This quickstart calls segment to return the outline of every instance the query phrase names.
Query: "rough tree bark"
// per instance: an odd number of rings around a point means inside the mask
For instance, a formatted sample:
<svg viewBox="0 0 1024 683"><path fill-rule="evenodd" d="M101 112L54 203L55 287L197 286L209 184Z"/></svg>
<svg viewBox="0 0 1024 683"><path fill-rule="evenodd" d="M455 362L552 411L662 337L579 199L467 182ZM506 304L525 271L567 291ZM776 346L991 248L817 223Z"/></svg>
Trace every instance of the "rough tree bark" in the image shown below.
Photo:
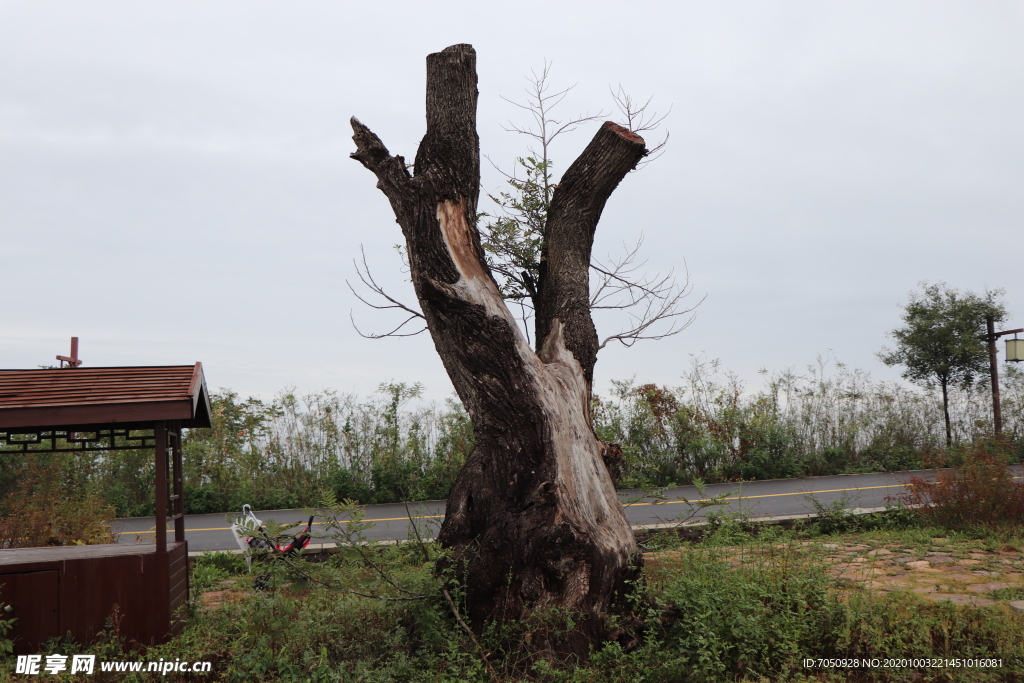
<svg viewBox="0 0 1024 683"><path fill-rule="evenodd" d="M646 154L644 139L611 122L602 125L586 149L567 171L554 194L549 213L537 311L538 351L531 348L504 302L486 264L475 224L479 185L479 144L476 129L477 80L473 47L456 44L427 58L426 131L410 175L402 156L392 156L377 136L355 118L351 119L357 151L350 155L374 173L404 232L413 284L435 346L471 419L476 437L475 447L451 491L439 541L452 550L454 579L462 584L470 623L478 630L491 621L529 623L556 607L571 613L576 627L566 636L547 635L533 646L582 655L593 641L613 637L609 614L628 615L629 582L639 575L641 558L613 484L622 451L597 439L590 422L591 391L598 340L589 309L589 263L595 229L607 199L621 180Z"/></svg>

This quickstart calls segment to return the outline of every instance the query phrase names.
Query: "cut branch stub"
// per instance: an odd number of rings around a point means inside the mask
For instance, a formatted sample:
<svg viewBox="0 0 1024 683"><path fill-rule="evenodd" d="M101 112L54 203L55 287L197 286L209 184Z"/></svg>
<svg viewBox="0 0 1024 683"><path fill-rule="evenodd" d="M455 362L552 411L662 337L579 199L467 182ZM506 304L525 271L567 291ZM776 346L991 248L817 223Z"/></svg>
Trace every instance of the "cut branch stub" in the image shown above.
<svg viewBox="0 0 1024 683"><path fill-rule="evenodd" d="M476 53L470 44L458 44L428 56L426 103L427 131L417 151L415 162L416 175L428 175L438 199L466 200L467 217L475 224L480 175L479 164L479 141L476 126L477 92Z"/></svg>
<svg viewBox="0 0 1024 683"><path fill-rule="evenodd" d="M589 269L596 226L608 198L628 172L633 169L647 152L642 137L612 122L605 122L582 154L568 169L555 190L549 210L540 267L539 295L536 313L536 338L540 343L549 335L554 318L560 319L565 327L565 344L579 362L589 386L593 380L593 370L598 349L598 340L590 309Z"/></svg>

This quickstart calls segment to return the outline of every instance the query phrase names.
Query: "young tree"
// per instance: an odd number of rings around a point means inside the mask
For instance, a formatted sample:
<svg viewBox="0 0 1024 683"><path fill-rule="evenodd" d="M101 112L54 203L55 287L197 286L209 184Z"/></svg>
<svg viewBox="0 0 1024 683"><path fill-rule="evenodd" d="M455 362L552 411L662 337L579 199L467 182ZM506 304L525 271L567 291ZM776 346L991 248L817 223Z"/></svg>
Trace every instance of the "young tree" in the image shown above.
<svg viewBox="0 0 1024 683"><path fill-rule="evenodd" d="M410 274L422 315L438 353L473 424L476 443L450 494L438 541L452 550L452 577L462 582L470 622L478 631L491 621L509 623L555 612L569 615L575 627L557 638L538 626L533 641L542 647L585 656L592 642L608 638L615 626L609 615L630 615L629 594L642 562L610 472L620 464L621 450L596 438L589 416L593 373L599 342L590 312L589 269L595 229L607 200L622 179L648 154L642 137L612 122L606 122L553 189L545 221L542 266L536 284L538 351L533 350L511 314L488 265L476 226L480 160L476 121L477 85L475 52L470 45L455 45L427 57L426 131L410 174L403 157L391 155L379 138L355 118L351 119L357 151L350 155L374 173L402 228Z"/></svg>
<svg viewBox="0 0 1024 683"><path fill-rule="evenodd" d="M1000 299L1002 290L986 291L982 296L969 291L962 293L943 283L929 284L921 282L922 292L911 292L902 317L904 326L889 333L896 343L896 349L883 348L878 357L887 365L903 365L903 378L928 388L941 387L942 393L947 447L952 445L948 390L952 387L968 388L980 376L987 375L989 368L989 358L986 340L986 320L990 315L996 323L1005 320L1006 310Z"/></svg>

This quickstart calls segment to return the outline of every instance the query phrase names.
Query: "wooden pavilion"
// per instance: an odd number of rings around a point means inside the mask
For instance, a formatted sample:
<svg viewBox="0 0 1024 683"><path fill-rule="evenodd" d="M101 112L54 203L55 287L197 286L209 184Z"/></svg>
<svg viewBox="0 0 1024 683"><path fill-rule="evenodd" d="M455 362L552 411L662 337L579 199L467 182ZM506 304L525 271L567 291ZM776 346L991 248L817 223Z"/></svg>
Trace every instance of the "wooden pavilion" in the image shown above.
<svg viewBox="0 0 1024 683"><path fill-rule="evenodd" d="M154 450L156 502L155 544L147 543L0 549L0 603L13 605L15 653L32 654L50 637L71 634L78 642L89 642L117 609L120 616L120 635L143 646L166 641L181 629L179 610L188 598L187 545L185 538L181 438L181 428L210 427L211 408L201 364L181 366L81 368L77 359L68 369L0 370L0 451L29 454L147 449ZM167 522L173 523L173 542L167 540Z"/></svg>

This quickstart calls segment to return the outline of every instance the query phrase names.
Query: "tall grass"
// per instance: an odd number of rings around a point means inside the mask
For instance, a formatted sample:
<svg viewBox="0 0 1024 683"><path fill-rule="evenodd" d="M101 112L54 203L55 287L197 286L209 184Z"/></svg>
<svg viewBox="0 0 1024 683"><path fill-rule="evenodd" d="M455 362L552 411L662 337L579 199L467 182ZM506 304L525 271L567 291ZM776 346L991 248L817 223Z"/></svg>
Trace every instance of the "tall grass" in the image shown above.
<svg viewBox="0 0 1024 683"><path fill-rule="evenodd" d="M213 428L192 430L185 439L183 452L187 513L234 511L247 502L258 509L281 509L311 504L325 487L340 499L349 498L365 504L445 498L474 441L468 417L458 402L449 401L442 405L409 405L421 395L422 386L388 382L372 399L360 400L356 395L325 391L301 395L287 390L268 403L252 398L242 400L233 392L223 391L213 396ZM120 510L146 514L152 495L152 485L114 500Z"/></svg>
<svg viewBox="0 0 1024 683"><path fill-rule="evenodd" d="M763 386L753 391L715 361L697 358L676 387L614 381L611 395L594 399L593 421L600 438L621 444L627 460L621 484L628 487L690 483L696 477L707 482L910 469L956 461L974 442L991 436L990 395L987 384L953 393L951 406L956 448L945 450L941 400L936 393L873 379L866 372L822 361L803 371L765 372ZM227 389L213 395L213 428L189 430L183 446L187 513L237 511L245 502L263 510L312 504L322 487L363 504L444 498L473 445L472 427L463 406L451 399L441 405L421 402L422 386L390 382L368 399L326 390L302 395L288 389L269 401L241 397ZM95 494L112 503L120 516L153 514L153 461L151 451L92 452L71 457L10 455L0 450L0 516L5 498L37 463L59 461L68 496ZM1024 373L1008 367L1003 383L1004 428L1012 460L1020 461L1024 436Z"/></svg>
<svg viewBox="0 0 1024 683"><path fill-rule="evenodd" d="M723 371L717 362L697 358L677 388L615 381L611 398L595 400L595 425L601 438L621 444L627 461L623 483L632 486L684 483L698 477L706 481L776 478L876 471L894 471L958 461L961 449L992 434L989 385L952 392L951 410L957 447L944 449L944 426L941 400L937 395L896 383L874 380L866 372L822 361L800 374L790 370L766 375L763 388L750 392L735 374ZM1011 443L1012 459L1020 461L1024 421L1024 373L1010 367L1003 382L1004 437Z"/></svg>

